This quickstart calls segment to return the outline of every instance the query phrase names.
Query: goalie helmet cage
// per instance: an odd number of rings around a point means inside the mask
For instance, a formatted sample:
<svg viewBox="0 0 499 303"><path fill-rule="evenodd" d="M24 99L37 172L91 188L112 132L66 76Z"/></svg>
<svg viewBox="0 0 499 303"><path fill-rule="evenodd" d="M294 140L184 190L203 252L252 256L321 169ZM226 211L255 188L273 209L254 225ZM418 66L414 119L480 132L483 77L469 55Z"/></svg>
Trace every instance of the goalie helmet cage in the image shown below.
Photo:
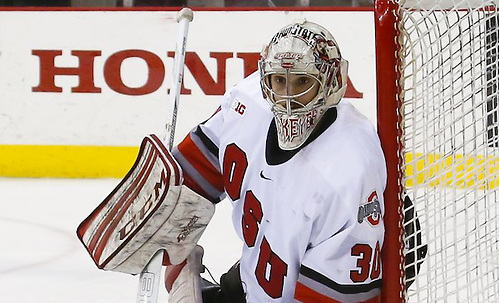
<svg viewBox="0 0 499 303"><path fill-rule="evenodd" d="M375 10L378 117L378 128L387 161L388 181L385 196L386 209L385 218L386 234L383 252L383 302L499 302L499 138L498 105L499 63L498 54L499 20L496 1L456 0L411 0L403 1L375 0ZM404 200L407 196L412 202L412 216L404 221ZM405 230L411 225L420 225L405 239ZM423 245L427 245L426 258L418 261ZM409 268L420 271L415 277L409 274ZM406 264L406 260L416 259L416 264Z"/></svg>

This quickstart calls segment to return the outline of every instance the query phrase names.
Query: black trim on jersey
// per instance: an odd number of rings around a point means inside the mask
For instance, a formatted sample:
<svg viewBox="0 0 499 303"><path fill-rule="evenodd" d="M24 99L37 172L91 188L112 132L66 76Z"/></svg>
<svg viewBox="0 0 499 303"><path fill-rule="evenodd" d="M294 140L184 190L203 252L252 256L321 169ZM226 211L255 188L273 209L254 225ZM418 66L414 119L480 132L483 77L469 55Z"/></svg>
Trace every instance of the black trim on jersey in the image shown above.
<svg viewBox="0 0 499 303"><path fill-rule="evenodd" d="M219 149L218 148L206 135L202 130L199 125L196 128L196 130L194 132L195 135L199 137L202 142L209 152L211 153L218 158L219 153Z"/></svg>
<svg viewBox="0 0 499 303"><path fill-rule="evenodd" d="M268 165L278 165L286 162L290 159L303 148L318 137L321 134L336 120L337 116L337 111L336 107L332 107L326 111L321 119L320 123L312 133L302 146L294 150L283 150L279 147L278 143L277 130L275 122L275 119L272 119L269 128L267 136L266 147L266 161Z"/></svg>
<svg viewBox="0 0 499 303"><path fill-rule="evenodd" d="M220 112L222 108L221 107L220 105L213 114L207 119L200 123L202 125L203 125L208 121L219 112Z"/></svg>
<svg viewBox="0 0 499 303"><path fill-rule="evenodd" d="M377 280L372 282L368 284L356 285L342 285L337 283L333 281L327 277L317 272L312 269L302 265L300 269L300 274L311 279L320 283L338 292L344 294L356 294L368 292L382 287L382 279Z"/></svg>

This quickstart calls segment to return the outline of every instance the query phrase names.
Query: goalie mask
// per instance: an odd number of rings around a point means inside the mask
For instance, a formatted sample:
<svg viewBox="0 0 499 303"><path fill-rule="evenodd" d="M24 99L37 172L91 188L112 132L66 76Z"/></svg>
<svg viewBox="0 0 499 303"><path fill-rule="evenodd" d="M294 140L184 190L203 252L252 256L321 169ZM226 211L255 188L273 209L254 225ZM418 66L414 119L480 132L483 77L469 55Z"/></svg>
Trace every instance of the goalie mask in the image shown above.
<svg viewBox="0 0 499 303"><path fill-rule="evenodd" d="M261 87L274 115L278 134L278 142L281 149L286 150L292 150L302 146L313 131L324 114L326 110L338 104L346 90L348 62L341 57L340 51L332 35L320 25L306 21L289 25L280 30L272 39L268 46L263 50L259 65Z"/></svg>

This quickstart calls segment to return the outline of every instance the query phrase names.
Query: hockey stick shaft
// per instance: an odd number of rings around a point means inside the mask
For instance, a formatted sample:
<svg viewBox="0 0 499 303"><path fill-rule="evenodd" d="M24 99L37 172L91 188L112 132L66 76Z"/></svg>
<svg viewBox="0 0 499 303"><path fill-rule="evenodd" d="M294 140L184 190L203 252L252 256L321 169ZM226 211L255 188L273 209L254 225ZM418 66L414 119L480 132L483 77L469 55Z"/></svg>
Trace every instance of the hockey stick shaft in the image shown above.
<svg viewBox="0 0 499 303"><path fill-rule="evenodd" d="M186 46L189 24L193 19L193 12L188 8L183 8L177 15L177 21L179 24L179 28L175 52L174 77L173 89L171 93L173 97L173 109L170 123L166 125L166 133L169 134L168 147L170 151L173 147L176 125L179 101L182 85L186 52Z"/></svg>
<svg viewBox="0 0 499 303"><path fill-rule="evenodd" d="M179 24L174 63L173 89L170 91L173 98L173 105L170 123L166 123L166 130L164 140L168 139L168 148L170 151L173 147L175 132L177 118L178 106L182 84L185 58L186 46L189 24L193 19L193 12L188 8L184 8L177 13L177 21ZM163 257L163 251L158 251L140 274L136 303L156 303L158 299L159 285L161 278L161 273Z"/></svg>

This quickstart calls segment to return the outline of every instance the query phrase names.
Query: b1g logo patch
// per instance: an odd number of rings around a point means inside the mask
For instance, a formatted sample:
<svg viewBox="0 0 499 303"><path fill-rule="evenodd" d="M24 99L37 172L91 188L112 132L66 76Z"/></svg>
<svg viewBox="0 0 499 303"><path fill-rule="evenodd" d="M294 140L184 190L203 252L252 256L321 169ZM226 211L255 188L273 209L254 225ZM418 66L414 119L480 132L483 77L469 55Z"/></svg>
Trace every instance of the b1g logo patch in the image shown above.
<svg viewBox="0 0 499 303"><path fill-rule="evenodd" d="M246 109L246 105L243 104L243 103L236 99L235 98L230 107L232 109L237 113L242 116L243 115L244 115Z"/></svg>
<svg viewBox="0 0 499 303"><path fill-rule="evenodd" d="M379 224L381 217L381 209L378 197L376 191L373 191L368 198L368 203L364 204L359 207L358 216L358 221L360 225L366 219L371 225L375 226Z"/></svg>

